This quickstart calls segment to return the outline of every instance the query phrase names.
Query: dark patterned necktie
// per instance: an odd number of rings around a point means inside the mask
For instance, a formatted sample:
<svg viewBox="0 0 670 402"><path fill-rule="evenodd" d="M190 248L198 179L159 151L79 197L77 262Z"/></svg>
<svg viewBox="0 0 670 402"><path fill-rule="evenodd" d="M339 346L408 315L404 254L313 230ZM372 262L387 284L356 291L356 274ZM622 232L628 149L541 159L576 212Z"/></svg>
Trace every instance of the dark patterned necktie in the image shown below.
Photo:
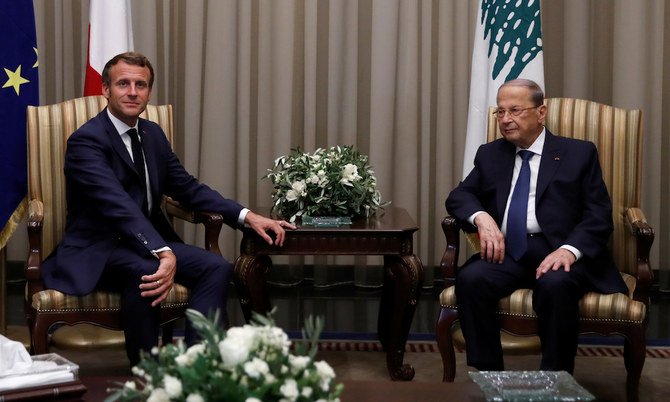
<svg viewBox="0 0 670 402"><path fill-rule="evenodd" d="M131 139L131 145L134 165L140 179L143 191L144 197L142 203L142 210L146 216L148 214L148 206L146 190L147 186L146 182L145 165L144 158L142 150L142 146L139 140L138 134L137 130L133 128L127 131L127 133Z"/></svg>
<svg viewBox="0 0 670 402"><path fill-rule="evenodd" d="M518 261L525 253L527 249L527 220L528 202L530 186L530 169L529 160L534 154L532 151L522 150L517 153L522 159L522 163L518 178L512 195L508 211L507 225L506 230L506 246L509 254L514 260Z"/></svg>

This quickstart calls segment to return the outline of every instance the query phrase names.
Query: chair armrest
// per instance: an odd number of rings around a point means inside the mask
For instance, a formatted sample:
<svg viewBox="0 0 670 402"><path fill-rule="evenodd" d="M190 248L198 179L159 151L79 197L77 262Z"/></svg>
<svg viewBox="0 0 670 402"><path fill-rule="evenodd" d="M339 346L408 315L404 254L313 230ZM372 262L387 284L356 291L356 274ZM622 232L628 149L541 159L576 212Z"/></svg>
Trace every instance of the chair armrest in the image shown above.
<svg viewBox="0 0 670 402"><path fill-rule="evenodd" d="M627 209L624 216L626 226L631 234L635 236L636 242L637 285L634 294L634 299L648 303L649 299L649 292L653 282L653 273L650 266L649 261L650 250L654 240L655 234L654 229L647 223L646 218L642 210L636 207L632 207Z"/></svg>
<svg viewBox="0 0 670 402"><path fill-rule="evenodd" d="M194 224L202 224L205 228L205 249L221 255L221 252L218 243L219 236L224 222L222 214L202 211L192 211L185 208L176 201L166 196L165 201L165 209L169 217L175 217Z"/></svg>
<svg viewBox="0 0 670 402"><path fill-rule="evenodd" d="M29 216L27 220L27 226L29 249L29 254L24 268L24 272L27 283L27 291L29 296L37 292L44 290L44 285L41 276L42 232L44 215L43 214L43 204L40 200L32 199L29 203Z"/></svg>
<svg viewBox="0 0 670 402"><path fill-rule="evenodd" d="M460 228L456 221L456 219L450 216L446 216L443 220L441 224L446 240L446 248L440 264L440 268L445 284L445 288L451 286L455 283L457 263L458 263L460 243Z"/></svg>

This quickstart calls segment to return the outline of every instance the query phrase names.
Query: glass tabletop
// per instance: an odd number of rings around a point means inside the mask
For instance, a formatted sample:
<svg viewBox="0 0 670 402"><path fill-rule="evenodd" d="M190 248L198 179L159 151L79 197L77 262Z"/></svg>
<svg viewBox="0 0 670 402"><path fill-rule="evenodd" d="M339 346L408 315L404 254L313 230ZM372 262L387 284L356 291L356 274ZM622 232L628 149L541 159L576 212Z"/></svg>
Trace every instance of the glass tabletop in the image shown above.
<svg viewBox="0 0 670 402"><path fill-rule="evenodd" d="M483 371L479 372L469 372L469 376L481 389L485 395L487 401L507 401L511 402L532 401L591 401L596 398L577 383L571 375L564 371Z"/></svg>

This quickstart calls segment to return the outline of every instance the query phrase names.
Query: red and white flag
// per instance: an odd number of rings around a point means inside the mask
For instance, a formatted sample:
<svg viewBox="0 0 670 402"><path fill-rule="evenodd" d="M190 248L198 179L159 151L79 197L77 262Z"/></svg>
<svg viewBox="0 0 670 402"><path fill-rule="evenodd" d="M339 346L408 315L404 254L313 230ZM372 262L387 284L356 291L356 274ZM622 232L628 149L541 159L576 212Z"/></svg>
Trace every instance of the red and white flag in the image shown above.
<svg viewBox="0 0 670 402"><path fill-rule="evenodd" d="M130 0L90 0L90 11L88 45L88 55L84 88L84 96L102 94L101 75L105 64L116 55L133 49L133 43L132 22L130 10Z"/></svg>

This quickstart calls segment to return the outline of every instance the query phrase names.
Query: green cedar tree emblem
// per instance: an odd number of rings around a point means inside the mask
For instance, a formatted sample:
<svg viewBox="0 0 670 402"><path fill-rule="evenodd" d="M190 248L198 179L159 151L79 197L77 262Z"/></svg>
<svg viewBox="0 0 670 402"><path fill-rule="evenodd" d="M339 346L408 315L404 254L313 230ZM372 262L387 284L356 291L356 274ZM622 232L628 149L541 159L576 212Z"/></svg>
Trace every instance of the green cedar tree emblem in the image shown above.
<svg viewBox="0 0 670 402"><path fill-rule="evenodd" d="M497 53L492 74L493 81L497 78L503 68L514 54L513 65L505 81L517 78L527 65L542 51L540 5L539 0L482 0L481 23L485 23L484 39L491 35L489 42L488 57L490 57L493 50L493 44L497 45ZM513 49L517 50L515 55Z"/></svg>

